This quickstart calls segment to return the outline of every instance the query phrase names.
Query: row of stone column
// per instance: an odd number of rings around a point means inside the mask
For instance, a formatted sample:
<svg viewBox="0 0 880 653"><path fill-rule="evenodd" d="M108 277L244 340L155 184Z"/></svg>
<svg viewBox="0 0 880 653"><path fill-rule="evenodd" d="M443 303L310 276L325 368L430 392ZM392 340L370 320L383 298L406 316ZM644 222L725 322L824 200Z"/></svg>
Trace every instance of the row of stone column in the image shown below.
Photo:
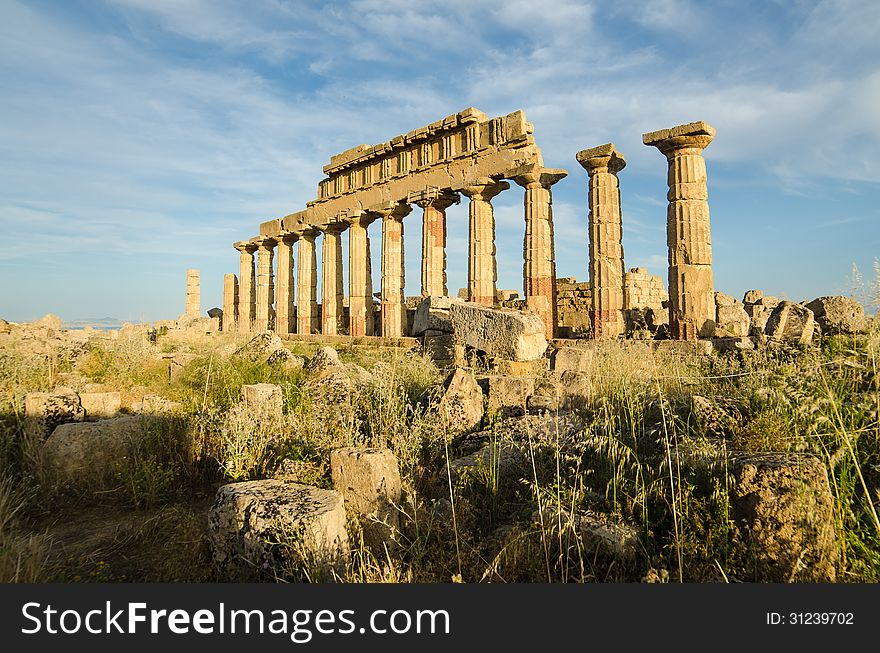
<svg viewBox="0 0 880 653"><path fill-rule="evenodd" d="M715 136L715 129L703 121L643 134L643 144L656 147L668 158L668 187L667 232L670 336L681 340L713 336L715 313L706 167L702 152ZM619 181L617 175L626 165L623 155L611 143L578 152L577 159L589 174L589 271L592 288L591 319L595 338L615 337L624 334L624 264Z"/></svg>
<svg viewBox="0 0 880 653"><path fill-rule="evenodd" d="M403 219L413 210L407 202L397 202L380 209L360 212L327 226L236 243L234 247L241 253L239 279L227 274L224 283L224 310L240 332L265 332L272 322L278 334L307 333L338 334L342 328L343 283L341 233L349 230L349 335L373 336L373 309L369 225L377 220L382 220L381 335L389 337L405 336L404 258ZM524 287L527 305L544 319L548 337L554 337L556 321L555 276L551 186L567 174L558 170L544 170L516 176L515 181L525 188ZM491 306L495 302L497 276L494 211L490 199L510 187L509 183L486 178L457 190L469 198L468 296L471 301ZM422 208L421 296L448 296L446 268L446 209L458 200L458 193L447 190L413 201ZM321 317L317 313L316 236L323 232ZM299 247L294 286L292 247L298 241ZM277 246L277 272L273 281L273 257Z"/></svg>

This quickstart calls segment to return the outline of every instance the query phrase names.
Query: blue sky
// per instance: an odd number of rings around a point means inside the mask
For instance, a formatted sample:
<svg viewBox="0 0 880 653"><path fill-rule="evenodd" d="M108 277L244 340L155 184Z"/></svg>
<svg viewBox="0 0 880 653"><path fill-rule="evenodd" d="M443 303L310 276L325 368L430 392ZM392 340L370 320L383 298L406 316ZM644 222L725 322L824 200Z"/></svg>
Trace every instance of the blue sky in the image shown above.
<svg viewBox="0 0 880 653"><path fill-rule="evenodd" d="M554 187L558 275L587 279L587 176L574 160L577 150L613 141L629 162L621 177L626 265L666 275L665 220L666 162L657 150L641 145L641 133L701 119L718 129L707 151L716 287L736 295L752 287L797 300L850 291L853 263L867 276L880 247L880 1L704 2L672 0L594 2L357 0L348 3L199 0L108 0L55 2L2 0L0 7L0 318L25 321L51 311L67 319L110 316L137 321L174 317L183 311L186 267L202 269L202 309L222 304L222 274L237 271L238 257L230 243L256 235L259 222L299 210L313 197L329 156L360 143L377 143L473 105L492 116L525 109L548 167L568 168L569 176ZM516 186L496 198L499 288L521 288L522 190ZM449 209L449 284L452 291L466 284L466 203ZM405 221L408 294L419 294L419 209ZM378 254L379 224L370 229Z"/></svg>

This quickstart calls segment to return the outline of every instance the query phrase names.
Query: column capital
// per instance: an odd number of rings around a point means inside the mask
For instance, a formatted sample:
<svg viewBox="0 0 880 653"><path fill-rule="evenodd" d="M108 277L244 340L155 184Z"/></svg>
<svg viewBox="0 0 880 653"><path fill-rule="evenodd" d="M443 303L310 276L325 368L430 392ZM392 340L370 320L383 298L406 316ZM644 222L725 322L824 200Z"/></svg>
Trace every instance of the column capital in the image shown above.
<svg viewBox="0 0 880 653"><path fill-rule="evenodd" d="M239 241L235 243L234 242L233 247L240 252L243 253L248 252L246 253L253 254L257 249L257 245L250 241Z"/></svg>
<svg viewBox="0 0 880 653"><path fill-rule="evenodd" d="M259 249L263 249L270 250L274 248L277 244L277 238L275 237L264 236L258 238L253 241Z"/></svg>
<svg viewBox="0 0 880 653"><path fill-rule="evenodd" d="M461 203L459 194L449 190L442 190L436 191L430 190L426 190L414 196L411 202L423 209L430 207L443 211L453 204Z"/></svg>
<svg viewBox="0 0 880 653"><path fill-rule="evenodd" d="M384 220L386 219L401 220L412 211L411 205L405 202L401 201L371 207L367 213L373 213Z"/></svg>
<svg viewBox="0 0 880 653"><path fill-rule="evenodd" d="M366 228L376 220L379 216L374 212L363 210L354 210L346 213L341 219L349 226L359 226Z"/></svg>
<svg viewBox="0 0 880 653"><path fill-rule="evenodd" d="M526 189L544 188L549 190L551 186L567 176L568 172L563 169L536 168L516 175L513 178L516 183Z"/></svg>
<svg viewBox="0 0 880 653"><path fill-rule="evenodd" d="M587 172L590 177L601 172L616 174L626 166L626 162L622 153L617 150L612 142L599 146L579 151L576 156L577 161Z"/></svg>
<svg viewBox="0 0 880 653"><path fill-rule="evenodd" d="M278 244L284 244L292 246L299 238L299 236L296 232L286 231L280 233L274 237Z"/></svg>
<svg viewBox="0 0 880 653"><path fill-rule="evenodd" d="M460 192L473 200L489 201L501 192L510 188L509 182L505 181L500 181L489 178L479 178L453 190Z"/></svg>
<svg viewBox="0 0 880 653"><path fill-rule="evenodd" d="M656 147L669 158L696 150L696 154L700 152L711 143L717 131L710 125L702 121L690 123L676 126L668 129L660 130L643 134L643 144Z"/></svg>

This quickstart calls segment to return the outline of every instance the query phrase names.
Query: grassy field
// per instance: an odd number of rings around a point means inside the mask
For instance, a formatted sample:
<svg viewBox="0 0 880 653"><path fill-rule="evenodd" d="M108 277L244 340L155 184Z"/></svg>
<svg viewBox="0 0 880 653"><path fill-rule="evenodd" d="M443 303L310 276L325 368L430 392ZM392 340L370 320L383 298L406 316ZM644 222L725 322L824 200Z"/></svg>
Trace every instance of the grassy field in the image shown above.
<svg viewBox="0 0 880 653"><path fill-rule="evenodd" d="M880 335L876 319L871 334L825 338L817 347L695 357L652 351L649 347L607 343L595 351L589 398L570 415L549 414L517 421L520 437L510 440L511 421L487 414L482 435L448 440L435 411L445 373L414 350L340 345L341 360L361 365L372 374L341 402L331 404L304 372L228 356L239 341L223 335L196 344L164 336L154 345L139 335L35 354L31 344L8 340L0 352L0 581L217 581L206 536L206 516L217 487L227 482L270 477L284 459L295 461L301 482L330 488L329 450L346 444L390 447L399 458L405 493L398 547L379 556L362 545L352 524L353 554L340 579L355 582L461 582L758 581L733 533L731 518L729 454L733 452L805 452L817 455L827 468L833 497L837 581L880 581L880 366ZM41 468L39 445L24 436L23 397L26 392L91 383L122 392L124 411L151 393L169 401L170 412L152 437L106 479L74 489L52 483ZM624 560L587 551L567 522L582 513L633 526L640 537L636 556ZM284 392L284 418L264 419L237 406L242 383L278 383ZM448 463L486 443L508 444L518 455L494 461L452 481ZM260 573L264 580L318 580L307 566L288 564ZM295 354L310 356L318 345L289 343ZM173 378L161 353L181 355Z"/></svg>

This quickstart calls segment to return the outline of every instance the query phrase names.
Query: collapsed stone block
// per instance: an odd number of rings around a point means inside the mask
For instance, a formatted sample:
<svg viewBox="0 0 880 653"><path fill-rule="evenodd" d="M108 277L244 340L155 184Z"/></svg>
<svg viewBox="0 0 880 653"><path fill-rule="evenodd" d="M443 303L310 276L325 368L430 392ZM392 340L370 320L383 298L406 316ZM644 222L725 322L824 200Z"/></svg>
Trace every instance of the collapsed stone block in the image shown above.
<svg viewBox="0 0 880 653"><path fill-rule="evenodd" d="M715 333L715 337L745 337L749 335L752 323L751 318L745 310L742 304L736 303L731 304L719 305L717 307Z"/></svg>
<svg viewBox="0 0 880 653"><path fill-rule="evenodd" d="M754 304L758 302L764 295L763 290L750 290L746 291L742 300L744 304Z"/></svg>
<svg viewBox="0 0 880 653"><path fill-rule="evenodd" d="M496 413L506 417L525 415L528 397L534 392L535 383L533 378L522 376L518 377L502 376L488 376L478 380L479 384L488 398L488 409L490 413Z"/></svg>
<svg viewBox="0 0 880 653"><path fill-rule="evenodd" d="M550 376L539 380L536 385L533 395L528 398L527 407L529 412L537 413L554 412L564 409L568 407L563 386L556 378Z"/></svg>
<svg viewBox="0 0 880 653"><path fill-rule="evenodd" d="M365 543L375 550L382 551L383 545L392 544L399 525L399 511L403 497L398 461L391 450L382 448L366 448L346 447L330 451L330 465L334 489L343 496L347 508L358 517L363 529Z"/></svg>
<svg viewBox="0 0 880 653"><path fill-rule="evenodd" d="M430 296L423 299L416 308L412 328L412 335L416 337L423 335L427 332L453 333L453 326L450 314L450 308L453 302L461 301L456 298L441 296Z"/></svg>
<svg viewBox="0 0 880 653"><path fill-rule="evenodd" d="M714 292L714 296L716 307L733 306L739 302L732 296L728 294L718 291Z"/></svg>
<svg viewBox="0 0 880 653"><path fill-rule="evenodd" d="M574 347L560 347L553 352L552 363L552 368L557 375L560 375L567 371L589 372L592 368L593 356L593 350L584 348Z"/></svg>
<svg viewBox="0 0 880 653"><path fill-rule="evenodd" d="M259 384L243 385L241 389L243 403L256 414L268 417L276 417L280 418L283 412L283 392L280 386L272 384L261 383Z"/></svg>
<svg viewBox="0 0 880 653"><path fill-rule="evenodd" d="M502 442L494 441L484 446L472 454L450 461L449 465L452 483L456 483L470 475L483 471L493 475L497 478L507 475L509 471L526 462L526 458L522 451L511 442Z"/></svg>
<svg viewBox="0 0 880 653"><path fill-rule="evenodd" d="M335 491L271 479L228 484L219 488L208 518L209 538L215 562L221 570L234 579L254 576L256 571L279 572L278 566L290 559L321 568L337 567L343 563L349 551L344 502L342 496Z"/></svg>
<svg viewBox="0 0 880 653"><path fill-rule="evenodd" d="M42 451L45 469L50 477L58 482L79 485L99 484L129 458L135 449L147 441L154 432L161 427L161 418L140 415L136 416L123 416L91 422L68 423L59 425L45 441Z"/></svg>
<svg viewBox="0 0 880 653"><path fill-rule="evenodd" d="M868 327L868 322L862 305L850 297L840 296L824 296L816 299L805 305L814 313L814 318L818 324L823 334L854 334L866 331Z"/></svg>
<svg viewBox="0 0 880 653"><path fill-rule="evenodd" d="M475 378L468 372L462 368L457 368L447 379L444 384L444 391L438 406L438 413L446 429L447 438L451 438L474 430L481 423L484 413L483 394Z"/></svg>
<svg viewBox="0 0 880 653"><path fill-rule="evenodd" d="M627 563L633 562L641 550L640 529L633 525L620 522L615 522L585 513L573 513L550 508L546 508L533 514L533 523L552 532L561 531L563 535L567 532L574 534L579 540L579 548L589 555L601 555Z"/></svg>
<svg viewBox="0 0 880 653"><path fill-rule="evenodd" d="M773 309L767 321L764 331L766 335L775 341L790 344L799 344L803 345L810 344L813 334L814 320L812 311L802 305L787 301L783 301Z"/></svg>
<svg viewBox="0 0 880 653"><path fill-rule="evenodd" d="M508 309L497 309L470 302L453 302L450 307L454 337L456 342L485 353L491 357L497 357L517 361L527 361L536 360L543 355L547 347L547 343L543 321L536 315Z"/></svg>
<svg viewBox="0 0 880 653"><path fill-rule="evenodd" d="M83 392L79 395L81 404L88 419L113 417L121 410L121 396L120 392Z"/></svg>
<svg viewBox="0 0 880 653"><path fill-rule="evenodd" d="M835 565L837 558L832 495L825 466L817 457L801 454L751 454L735 458L733 462L732 514L736 536L747 571L754 574L754 580L778 582L813 582L834 581L836 576Z"/></svg>
<svg viewBox="0 0 880 653"><path fill-rule="evenodd" d="M32 442L41 441L54 431L58 425L70 422L79 422L85 419L85 411L82 406L79 396L72 392L66 393L54 393L38 392L28 393L25 397L25 419L24 428L26 437Z"/></svg>

